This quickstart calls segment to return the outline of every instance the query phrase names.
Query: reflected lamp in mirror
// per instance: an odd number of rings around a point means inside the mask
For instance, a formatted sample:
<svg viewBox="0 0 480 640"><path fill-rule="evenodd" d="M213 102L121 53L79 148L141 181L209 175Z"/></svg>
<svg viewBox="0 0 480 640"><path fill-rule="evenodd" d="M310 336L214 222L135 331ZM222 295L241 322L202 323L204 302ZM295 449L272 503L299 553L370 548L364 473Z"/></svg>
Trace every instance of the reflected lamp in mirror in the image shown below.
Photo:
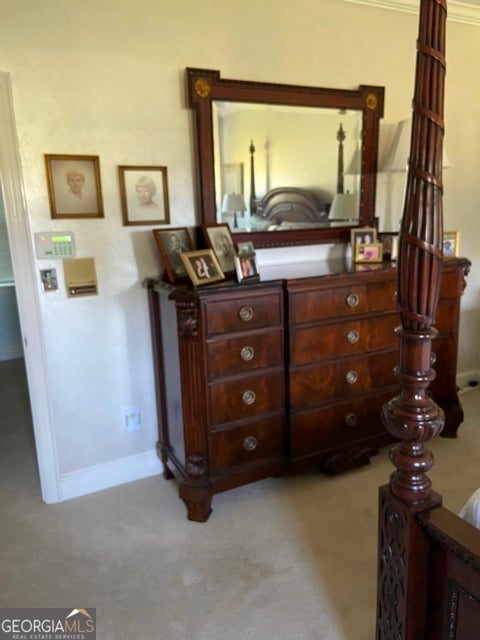
<svg viewBox="0 0 480 640"><path fill-rule="evenodd" d="M409 118L398 122L392 142L380 170L388 174L388 183L386 187L386 195L387 201L382 218L381 225L382 231L393 232L398 231L399 222L401 218L405 200L406 186L406 176L408 168L412 127L412 120ZM447 168L451 166L446 152L444 147L443 152L443 168Z"/></svg>
<svg viewBox="0 0 480 640"><path fill-rule="evenodd" d="M388 153L386 157L383 169L386 172L406 172L408 167L408 162L410 147L412 123L412 119L405 119L398 123L392 143ZM446 152L445 148L443 148L443 168L449 168L451 165Z"/></svg>
<svg viewBox="0 0 480 640"><path fill-rule="evenodd" d="M358 199L355 194L346 192L348 193L339 193L335 194L329 213L330 226L344 226L346 222L356 221L358 213Z"/></svg>
<svg viewBox="0 0 480 640"><path fill-rule="evenodd" d="M238 228L238 213L243 214L246 210L245 200L241 194L232 193L230 194L225 194L222 203L222 214L226 214L225 222L232 223L233 228Z"/></svg>

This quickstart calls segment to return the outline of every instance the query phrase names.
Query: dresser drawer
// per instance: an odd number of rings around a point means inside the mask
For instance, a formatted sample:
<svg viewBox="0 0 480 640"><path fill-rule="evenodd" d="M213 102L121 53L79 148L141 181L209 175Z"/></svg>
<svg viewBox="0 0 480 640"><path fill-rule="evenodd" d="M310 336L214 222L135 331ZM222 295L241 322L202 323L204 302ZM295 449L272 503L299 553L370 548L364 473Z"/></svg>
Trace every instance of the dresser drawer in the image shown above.
<svg viewBox="0 0 480 640"><path fill-rule="evenodd" d="M291 456L296 457L312 454L318 451L373 436L379 433L387 432L381 421L381 413L383 405L394 397L398 391L394 388L374 396L360 398L323 408L295 414L291 419Z"/></svg>
<svg viewBox="0 0 480 640"><path fill-rule="evenodd" d="M333 288L322 288L289 292L290 321L294 324L301 324L321 321L331 318L336 318L358 314L373 313L396 309L396 280L393 278L388 280Z"/></svg>
<svg viewBox="0 0 480 640"><path fill-rule="evenodd" d="M284 355L283 346L283 333L280 328L275 331L252 332L240 337L214 340L207 344L207 357L210 379L234 373L278 366L283 366Z"/></svg>
<svg viewBox="0 0 480 640"><path fill-rule="evenodd" d="M272 371L216 382L209 386L210 410L210 424L213 426L237 420L241 420L261 414L279 411L284 408L284 374L282 368Z"/></svg>
<svg viewBox="0 0 480 640"><path fill-rule="evenodd" d="M290 403L293 411L322 404L362 393L367 393L373 389L381 389L387 386L394 385L398 382L393 372L399 361L398 350L362 357L343 359L316 365L300 367L292 370L290 374Z"/></svg>
<svg viewBox="0 0 480 640"><path fill-rule="evenodd" d="M241 296L230 298L223 298L219 300L208 300L205 304L206 334L210 336L226 333L238 332L265 327L280 325L282 321L282 298L280 292L263 292L255 295Z"/></svg>
<svg viewBox="0 0 480 640"><path fill-rule="evenodd" d="M322 325L294 329L291 334L290 357L292 365L299 365L330 358L390 348L398 347L398 339L394 329L400 324L399 314L396 312L391 314L373 317L368 319L357 319Z"/></svg>
<svg viewBox="0 0 480 640"><path fill-rule="evenodd" d="M285 443L284 428L285 418L283 413L266 419L256 421L233 428L217 430L210 435L210 472L215 474L236 466L256 462L260 460L279 458L285 456Z"/></svg>

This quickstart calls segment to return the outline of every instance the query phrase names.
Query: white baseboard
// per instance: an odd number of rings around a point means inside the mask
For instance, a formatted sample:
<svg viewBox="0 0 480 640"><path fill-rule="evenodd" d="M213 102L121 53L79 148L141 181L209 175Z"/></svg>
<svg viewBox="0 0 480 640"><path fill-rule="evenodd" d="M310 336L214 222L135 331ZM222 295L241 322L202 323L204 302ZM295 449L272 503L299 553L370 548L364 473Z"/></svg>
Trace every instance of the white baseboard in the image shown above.
<svg viewBox="0 0 480 640"><path fill-rule="evenodd" d="M60 502L137 480L163 473L163 466L157 455L156 450L152 450L146 452L100 465L65 474L60 477ZM473 370L459 373L457 377L457 384L460 390L470 390L478 387L469 387L469 382L473 380L479 381L480 388L480 371Z"/></svg>
<svg viewBox="0 0 480 640"><path fill-rule="evenodd" d="M480 387L480 371L476 370L472 370L470 371L462 372L457 374L456 382L459 389L462 390L474 389L478 387L475 386L469 387L469 381L475 381L479 382Z"/></svg>
<svg viewBox="0 0 480 640"><path fill-rule="evenodd" d="M154 449L146 452L100 465L65 474L60 477L60 502L116 486L163 473L163 466Z"/></svg>

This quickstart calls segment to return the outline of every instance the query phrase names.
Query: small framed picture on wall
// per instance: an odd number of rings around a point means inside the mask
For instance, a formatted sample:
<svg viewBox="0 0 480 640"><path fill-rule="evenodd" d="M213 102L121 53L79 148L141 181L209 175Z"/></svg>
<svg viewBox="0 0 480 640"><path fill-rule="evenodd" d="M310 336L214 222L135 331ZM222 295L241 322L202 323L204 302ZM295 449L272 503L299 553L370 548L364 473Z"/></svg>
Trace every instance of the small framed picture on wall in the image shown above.
<svg viewBox="0 0 480 640"><path fill-rule="evenodd" d="M48 189L51 213L52 219L67 218L104 218L99 161L99 156L77 155L45 154L45 159Z"/></svg>
<svg viewBox="0 0 480 640"><path fill-rule="evenodd" d="M167 166L128 166L122 165L118 167L123 220L124 226L135 225L147 225L170 224Z"/></svg>

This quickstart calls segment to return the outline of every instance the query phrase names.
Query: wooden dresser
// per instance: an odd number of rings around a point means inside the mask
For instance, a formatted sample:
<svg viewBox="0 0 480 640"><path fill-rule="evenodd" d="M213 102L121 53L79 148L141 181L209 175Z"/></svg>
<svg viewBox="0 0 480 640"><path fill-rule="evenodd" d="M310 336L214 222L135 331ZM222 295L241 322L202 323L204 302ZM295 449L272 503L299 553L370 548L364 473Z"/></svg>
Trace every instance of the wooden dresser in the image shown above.
<svg viewBox="0 0 480 640"><path fill-rule="evenodd" d="M394 370L399 360L395 327L400 323L395 301L396 269L387 263L358 271L341 261L281 267L281 273L263 275L260 283L245 285L230 281L206 287L174 286L153 280L147 281L154 353L159 430L158 452L164 465L164 476L179 478L179 491L191 520L205 521L210 513L213 494L272 475L320 469L333 474L367 462L380 448L392 441L381 422L381 407L399 391ZM456 370L460 300L470 263L463 258L445 261L437 324L439 335L434 345L436 378L431 387L436 401L445 411L446 423L443 435L454 437L463 416L456 389Z"/></svg>

